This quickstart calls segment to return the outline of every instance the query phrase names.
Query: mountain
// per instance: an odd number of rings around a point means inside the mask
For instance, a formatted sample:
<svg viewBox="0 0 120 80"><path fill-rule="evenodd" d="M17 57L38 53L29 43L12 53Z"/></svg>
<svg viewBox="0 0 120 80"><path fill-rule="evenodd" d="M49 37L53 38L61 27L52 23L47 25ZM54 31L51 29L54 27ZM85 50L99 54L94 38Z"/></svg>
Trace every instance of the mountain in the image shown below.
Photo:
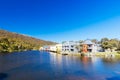
<svg viewBox="0 0 120 80"><path fill-rule="evenodd" d="M47 41L39 39L38 39L28 36L21 34L11 32L3 30L0 30L0 52L8 52L21 51L26 50L39 49L39 47L44 45L48 45L57 44L55 42Z"/></svg>

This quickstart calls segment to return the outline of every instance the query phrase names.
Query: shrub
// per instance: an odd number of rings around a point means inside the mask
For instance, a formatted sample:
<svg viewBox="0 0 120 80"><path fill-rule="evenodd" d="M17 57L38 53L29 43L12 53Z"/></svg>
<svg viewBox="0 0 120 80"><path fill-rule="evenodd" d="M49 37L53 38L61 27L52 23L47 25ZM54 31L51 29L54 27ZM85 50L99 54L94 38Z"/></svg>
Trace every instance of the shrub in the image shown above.
<svg viewBox="0 0 120 80"><path fill-rule="evenodd" d="M120 51L116 52L119 54L120 54Z"/></svg>

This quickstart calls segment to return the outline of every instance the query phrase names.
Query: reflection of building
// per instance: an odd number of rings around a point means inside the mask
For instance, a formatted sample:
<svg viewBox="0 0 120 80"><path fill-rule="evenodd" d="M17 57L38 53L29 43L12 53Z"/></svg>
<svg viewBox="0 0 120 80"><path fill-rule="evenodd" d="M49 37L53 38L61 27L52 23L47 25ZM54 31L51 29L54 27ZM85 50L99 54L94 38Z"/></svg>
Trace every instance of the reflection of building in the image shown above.
<svg viewBox="0 0 120 80"><path fill-rule="evenodd" d="M87 63L91 61L90 57L84 56L83 57L82 55L81 60L84 64L89 64Z"/></svg>
<svg viewBox="0 0 120 80"><path fill-rule="evenodd" d="M82 43L83 51L84 53L89 52L97 52L97 45L91 41L90 40L86 40Z"/></svg>
<svg viewBox="0 0 120 80"><path fill-rule="evenodd" d="M78 43L80 42L74 41L67 41L69 42L66 41L64 42L62 42L62 53L68 53L66 54L73 53L78 53L78 49L75 47L80 44Z"/></svg>

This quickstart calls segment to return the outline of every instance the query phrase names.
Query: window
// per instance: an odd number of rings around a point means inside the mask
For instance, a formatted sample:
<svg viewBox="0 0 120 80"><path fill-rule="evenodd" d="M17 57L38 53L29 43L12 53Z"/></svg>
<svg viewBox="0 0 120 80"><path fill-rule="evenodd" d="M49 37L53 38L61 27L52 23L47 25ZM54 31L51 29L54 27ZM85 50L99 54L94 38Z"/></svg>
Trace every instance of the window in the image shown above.
<svg viewBox="0 0 120 80"><path fill-rule="evenodd" d="M74 49L71 49L71 51L74 51Z"/></svg>
<svg viewBox="0 0 120 80"><path fill-rule="evenodd" d="M75 46L71 45L72 48Z"/></svg>
<svg viewBox="0 0 120 80"><path fill-rule="evenodd" d="M90 47L93 45L88 45Z"/></svg>

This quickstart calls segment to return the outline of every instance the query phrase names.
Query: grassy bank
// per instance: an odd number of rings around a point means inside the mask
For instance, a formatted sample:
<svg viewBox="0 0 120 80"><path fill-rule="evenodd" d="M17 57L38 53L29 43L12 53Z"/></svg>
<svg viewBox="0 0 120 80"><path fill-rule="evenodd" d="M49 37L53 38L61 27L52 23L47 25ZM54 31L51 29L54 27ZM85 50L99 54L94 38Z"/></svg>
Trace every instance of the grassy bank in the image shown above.
<svg viewBox="0 0 120 80"><path fill-rule="evenodd" d="M94 54L97 56L104 56L110 54L114 54L116 56L120 56L120 54L116 52L98 52Z"/></svg>
<svg viewBox="0 0 120 80"><path fill-rule="evenodd" d="M70 53L72 54L67 54L70 55L77 56L81 56L81 53Z"/></svg>
<svg viewBox="0 0 120 80"><path fill-rule="evenodd" d="M87 53L86 54L97 56L105 56L110 54L114 54L115 56L119 56L120 58L120 54L116 52L99 52L95 53L89 53L91 54ZM78 56L81 56L81 53L71 53L69 54L68 55Z"/></svg>

